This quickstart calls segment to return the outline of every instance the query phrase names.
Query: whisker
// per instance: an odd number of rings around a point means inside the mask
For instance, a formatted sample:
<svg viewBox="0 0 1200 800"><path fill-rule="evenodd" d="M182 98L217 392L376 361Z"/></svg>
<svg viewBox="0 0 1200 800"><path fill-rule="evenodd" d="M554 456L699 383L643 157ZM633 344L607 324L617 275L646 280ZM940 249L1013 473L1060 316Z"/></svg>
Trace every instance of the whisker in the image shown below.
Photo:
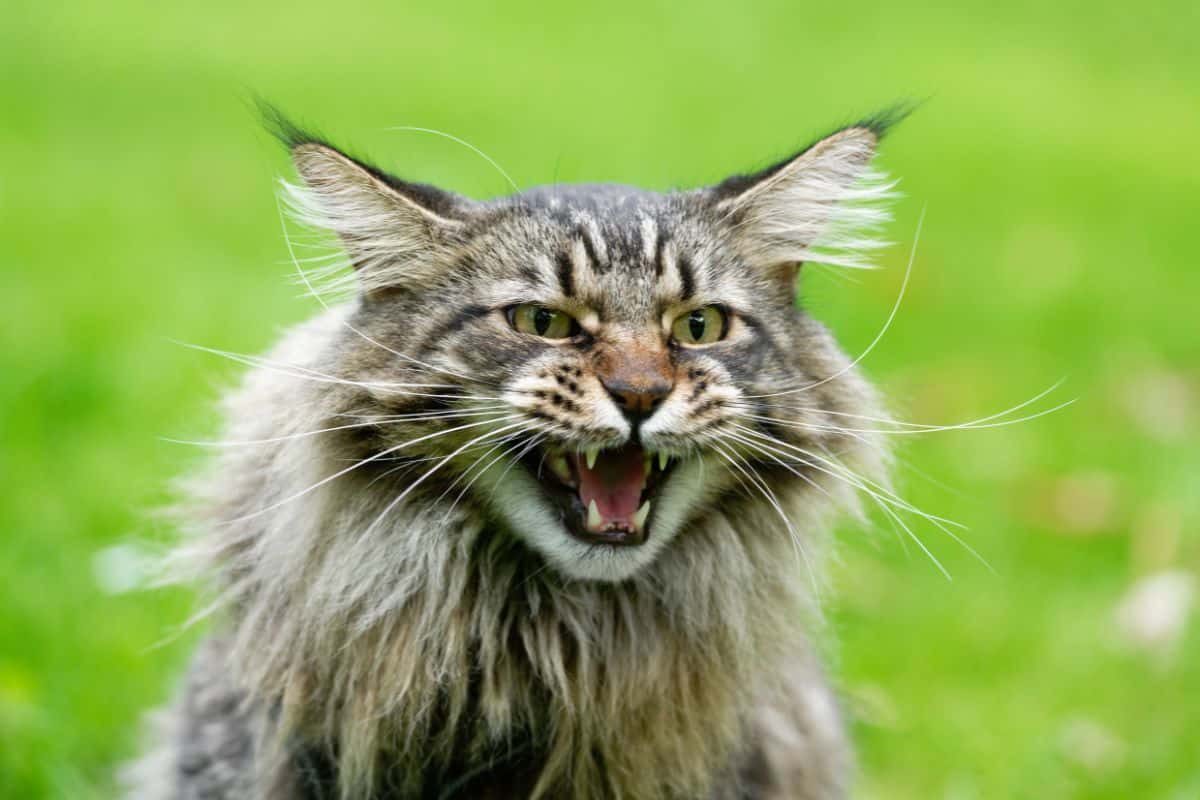
<svg viewBox="0 0 1200 800"><path fill-rule="evenodd" d="M994 575L998 573L991 563L961 537L946 526L952 526L964 531L969 530L967 526L924 511L904 501L905 505L911 509L910 513L918 515L934 526L951 539ZM837 460L835 456L822 446L822 448L830 460L826 463L834 464L845 473L861 481L870 482L866 478L856 473ZM893 492L887 491L893 497L897 497Z"/></svg>
<svg viewBox="0 0 1200 800"><path fill-rule="evenodd" d="M795 420L783 420L767 416L747 414L742 415L753 419L770 422L777 425L808 430L850 434L854 433L898 436L903 435L918 435L942 432L970 430L982 430L1013 425L1034 420L1063 409L1077 402L1077 398L1072 398L1048 409L1013 419L985 423L982 419L964 423L941 426L924 426L919 428L902 430L849 428L837 426L829 426Z"/></svg>
<svg viewBox="0 0 1200 800"><path fill-rule="evenodd" d="M465 375L443 368L434 366L408 355L395 350L367 335L343 319L340 323L367 342L401 359L418 365L434 372L441 372L471 383L479 383L496 386L494 382L482 381L476 377ZM297 273L312 295L326 311L331 310L324 298L316 291L304 270L296 259L294 250L279 198L277 193L276 198L277 211L288 252L291 257ZM287 182L282 183L287 187Z"/></svg>
<svg viewBox="0 0 1200 800"><path fill-rule="evenodd" d="M851 470L826 451L828 458L745 427L734 425L753 436L769 440L782 447L797 451L807 457L800 460L808 466L846 483L870 496L874 502L882 508L886 505L914 514L924 519L948 536L995 575L995 569L984 557L947 526L951 526L966 530L963 524L927 512L898 497L889 489ZM898 517L897 522L925 549L923 545ZM807 459L813 459L827 465L827 469ZM890 517L894 512L888 507L887 511ZM940 562L933 560L942 569Z"/></svg>
<svg viewBox="0 0 1200 800"><path fill-rule="evenodd" d="M407 391L405 387L458 389L456 385L449 384L399 383L395 382L357 381L340 378L309 368L291 364L282 364L263 358L176 340L168 340L178 345L225 358L244 365L262 369L298 379L321 383L329 383L369 389L385 389L406 396L456 400L469 399L488 401L500 401L499 397L486 395L454 394L444 394Z"/></svg>
<svg viewBox="0 0 1200 800"><path fill-rule="evenodd" d="M740 443L754 452L769 458L777 464L803 480L813 488L832 498L829 492L825 488L808 476L796 469L790 464L783 461L761 444L739 434L724 431L722 435ZM793 462L800 460L793 458Z"/></svg>
<svg viewBox="0 0 1200 800"><path fill-rule="evenodd" d="M458 494L443 518L443 522L447 520L454 509L477 480L498 461L519 448L523 448L516 455L501 475L500 479L507 475L514 465L531 449L547 438L545 433L537 434L527 441L520 440L526 433L519 431L515 435L503 438L500 446L514 438L518 439L517 444L507 448L477 472L462 489ZM485 457L496 448L494 447L478 460L447 489L447 493L463 477L464 477ZM444 497L445 492L439 498Z"/></svg>
<svg viewBox="0 0 1200 800"><path fill-rule="evenodd" d="M442 519L443 524L449 520L450 516L455 508L476 481L480 477L493 465L503 457L526 444L521 438L525 435L523 431L518 431L503 438L488 449L459 476L454 480L438 498L439 502L460 482L479 466L480 462L496 450L501 448L505 448L502 452L481 468L466 484L457 495ZM509 447L505 447L514 440L518 440L516 444Z"/></svg>
<svg viewBox="0 0 1200 800"><path fill-rule="evenodd" d="M396 466L390 467L380 474L371 479L367 486L372 486L376 483L419 464L437 460L441 458L440 454L421 457L389 458L380 461L394 461L399 462ZM463 454L469 453L473 450L488 447L491 443L483 442L466 449ZM504 437L500 440L501 444L514 438L518 437L522 434L518 432Z"/></svg>
<svg viewBox="0 0 1200 800"><path fill-rule="evenodd" d="M529 424L528 419L522 418L516 422L502 427L496 430L487 432L469 441L441 459L388 503L388 504L373 522L364 530L363 535L367 535L406 497L426 480L470 446L496 435ZM524 415L513 415L521 418Z"/></svg>
<svg viewBox="0 0 1200 800"><path fill-rule="evenodd" d="M827 415L859 419L926 431L957 430L970 428L1007 416L1033 404L1057 390L1065 383L1066 378L1061 378L1045 389L1024 401L1001 411L963 423L937 424L917 423L897 420L889 418L842 412L815 407L773 404L775 408L811 412ZM886 433L891 431L861 430L831 427L830 429L844 432L855 431L865 433ZM788 422L776 418L749 414L757 418L775 423ZM1042 413L1051 413L1073 403L1076 398ZM733 406L739 410L751 407L744 404L738 403ZM1037 415L1010 422L1028 421Z"/></svg>
<svg viewBox="0 0 1200 800"><path fill-rule="evenodd" d="M802 387L760 395L749 395L753 398L764 398L796 393L810 390L830 382L847 373L864 360L881 340L892 324L898 312L908 286L925 215L925 208L923 207L917 222L912 247L896 300L884 324L874 339L859 356L840 370L821 380Z"/></svg>
<svg viewBox="0 0 1200 800"><path fill-rule="evenodd" d="M392 131L412 131L430 134L442 137L462 145L481 157L497 171L504 178L515 193L520 191L518 185L498 163L479 148L472 144L456 136L440 130L415 126L394 126L386 129Z"/></svg>
<svg viewBox="0 0 1200 800"><path fill-rule="evenodd" d="M463 430L502 421L519 418L523 415L514 414L505 417L484 420L425 435L388 448L358 461L351 465L324 478L304 489L266 507L242 516L222 521L227 525L252 519L269 512L310 493L320 487L347 474L352 471L411 445Z"/></svg>
<svg viewBox="0 0 1200 800"><path fill-rule="evenodd" d="M160 441L175 444L213 448L251 446L279 443L316 436L321 434L346 430L385 426L389 424L478 417L493 415L507 408L507 404L498 404L491 408L463 412L457 411L396 417L386 416L373 420L330 427L317 430L270 438L241 440L189 440L166 437L159 437Z"/></svg>
<svg viewBox="0 0 1200 800"><path fill-rule="evenodd" d="M840 480L865 493L883 512L906 532L937 568L948 580L952 580L952 576L916 534L888 504L893 500L883 496L869 488L861 482L852 479L853 473L840 475L820 467L810 462L804 462L809 466L822 472L836 479ZM910 507L906 509L925 517L923 512ZM964 547L970 548L959 540Z"/></svg>
<svg viewBox="0 0 1200 800"><path fill-rule="evenodd" d="M916 507L894 494L890 489L852 471L839 462L823 458L813 452L747 427L735 424L735 427L758 439L766 440L777 446L800 454L800 462L833 477L845 478L830 469L850 474L854 480L851 485L864 491L873 491L880 494L884 499L902 509L931 521L935 520L965 530L966 526L960 523L931 514ZM826 469L808 459L819 461L827 465Z"/></svg>
<svg viewBox="0 0 1200 800"><path fill-rule="evenodd" d="M775 496L760 478L754 474L752 469L748 471L739 463L740 459L727 453L724 448L714 442L713 447L721 456L756 485L780 517L788 531L790 540L808 574L815 597L819 602L821 595L813 567L803 543L788 517Z"/></svg>

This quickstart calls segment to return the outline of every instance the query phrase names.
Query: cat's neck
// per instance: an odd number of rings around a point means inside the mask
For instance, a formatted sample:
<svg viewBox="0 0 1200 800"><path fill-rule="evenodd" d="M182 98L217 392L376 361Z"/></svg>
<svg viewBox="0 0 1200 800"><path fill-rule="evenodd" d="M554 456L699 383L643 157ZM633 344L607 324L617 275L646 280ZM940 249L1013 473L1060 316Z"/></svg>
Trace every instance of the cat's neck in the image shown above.
<svg viewBox="0 0 1200 800"><path fill-rule="evenodd" d="M287 534L289 550L306 549L295 570L257 571L261 583L240 603L235 652L241 673L258 696L282 703L284 725L337 741L343 781L372 783L381 764L389 763L389 780L425 780L429 764L460 765L464 751L482 757L519 741L537 747L543 778L554 796L600 797L618 788L624 796L661 797L663 774L698 790L729 764L743 738L747 709L771 686L772 667L797 651L805 585L792 551L755 526L766 523L752 505L712 514L636 578L618 585L571 581L555 574L508 535L468 508L440 502L391 508L386 525L376 523L389 495L354 481L322 487L271 526Z"/></svg>

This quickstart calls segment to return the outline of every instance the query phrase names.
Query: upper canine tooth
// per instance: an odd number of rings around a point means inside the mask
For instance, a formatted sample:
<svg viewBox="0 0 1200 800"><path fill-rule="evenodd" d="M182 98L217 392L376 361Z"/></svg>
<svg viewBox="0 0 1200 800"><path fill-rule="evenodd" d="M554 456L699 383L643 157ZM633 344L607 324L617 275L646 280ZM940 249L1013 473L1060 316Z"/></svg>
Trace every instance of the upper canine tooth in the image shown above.
<svg viewBox="0 0 1200 800"><path fill-rule="evenodd" d="M665 470L669 461L669 456L666 452L660 451L658 454L658 466L660 471Z"/></svg>
<svg viewBox="0 0 1200 800"><path fill-rule="evenodd" d="M599 448L593 447L594 448L589 448L585 451L586 455L586 462L588 469L594 469L595 464L598 456Z"/></svg>
<svg viewBox="0 0 1200 800"><path fill-rule="evenodd" d="M651 456L647 455L644 460L644 477L649 475L652 469L653 460Z"/></svg>
<svg viewBox="0 0 1200 800"><path fill-rule="evenodd" d="M647 500L641 506L635 514L633 518L634 527L640 530L644 528L651 506L651 501Z"/></svg>
<svg viewBox="0 0 1200 800"><path fill-rule="evenodd" d="M599 530L603 523L603 519L599 511L595 499L591 499L588 510L587 528L595 530Z"/></svg>

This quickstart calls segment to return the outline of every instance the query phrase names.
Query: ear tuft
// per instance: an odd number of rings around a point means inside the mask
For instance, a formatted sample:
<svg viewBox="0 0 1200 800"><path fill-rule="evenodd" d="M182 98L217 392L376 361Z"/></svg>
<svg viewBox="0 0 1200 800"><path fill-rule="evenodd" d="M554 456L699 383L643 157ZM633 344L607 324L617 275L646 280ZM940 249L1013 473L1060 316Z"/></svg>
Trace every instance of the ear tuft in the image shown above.
<svg viewBox="0 0 1200 800"><path fill-rule="evenodd" d="M304 128L289 118L276 106L260 96L255 95L252 99L256 111L265 130L291 152L297 147L306 144L329 144L325 138L309 128Z"/></svg>
<svg viewBox="0 0 1200 800"><path fill-rule="evenodd" d="M790 276L801 262L815 262L854 268L869 268L871 252L889 244L876 238L881 228L890 218L886 205L894 196L895 183L870 165L882 136L912 110L911 104L894 106L825 137L799 153L757 173L731 177L710 190L722 219L730 224L733 237L748 259L768 269L781 268Z"/></svg>
<svg viewBox="0 0 1200 800"><path fill-rule="evenodd" d="M403 181L362 160L354 159L322 138L294 124L272 106L259 99L259 111L268 130L288 148L303 185L282 181L283 197L294 218L307 225L330 231L338 235L355 271L359 290L366 294L386 289L415 288L428 283L445 269L458 243L470 202L461 197L428 185Z"/></svg>
<svg viewBox="0 0 1200 800"><path fill-rule="evenodd" d="M881 139L897 125L905 120L921 105L923 101L909 100L903 100L895 103L862 118L844 128L864 128L874 133L877 139Z"/></svg>

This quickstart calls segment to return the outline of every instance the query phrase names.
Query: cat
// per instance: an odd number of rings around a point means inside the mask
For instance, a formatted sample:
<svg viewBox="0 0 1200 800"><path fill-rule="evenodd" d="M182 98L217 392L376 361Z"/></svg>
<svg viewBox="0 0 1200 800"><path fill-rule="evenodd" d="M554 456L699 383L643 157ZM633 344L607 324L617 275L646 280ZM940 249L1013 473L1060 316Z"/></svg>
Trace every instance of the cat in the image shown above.
<svg viewBox="0 0 1200 800"><path fill-rule="evenodd" d="M860 266L876 247L894 185L871 164L882 136L908 112L898 107L844 127L766 169L697 189L659 193L618 185L551 185L483 202L392 176L267 109L268 123L290 152L301 182L284 184L284 197L301 221L335 235L351 267L354 295L290 331L267 358L243 358L253 368L223 402L226 424L222 454L187 483L186 535L174 562L215 588L218 612L173 705L154 717L150 748L127 774L129 797L156 799L525 797L652 800L844 797L854 768L839 706L818 658L820 563L835 516L858 513L855 488L887 481L887 449L872 431L846 432L843 418L881 418L879 398L825 328L796 304L797 276L805 263Z"/></svg>

